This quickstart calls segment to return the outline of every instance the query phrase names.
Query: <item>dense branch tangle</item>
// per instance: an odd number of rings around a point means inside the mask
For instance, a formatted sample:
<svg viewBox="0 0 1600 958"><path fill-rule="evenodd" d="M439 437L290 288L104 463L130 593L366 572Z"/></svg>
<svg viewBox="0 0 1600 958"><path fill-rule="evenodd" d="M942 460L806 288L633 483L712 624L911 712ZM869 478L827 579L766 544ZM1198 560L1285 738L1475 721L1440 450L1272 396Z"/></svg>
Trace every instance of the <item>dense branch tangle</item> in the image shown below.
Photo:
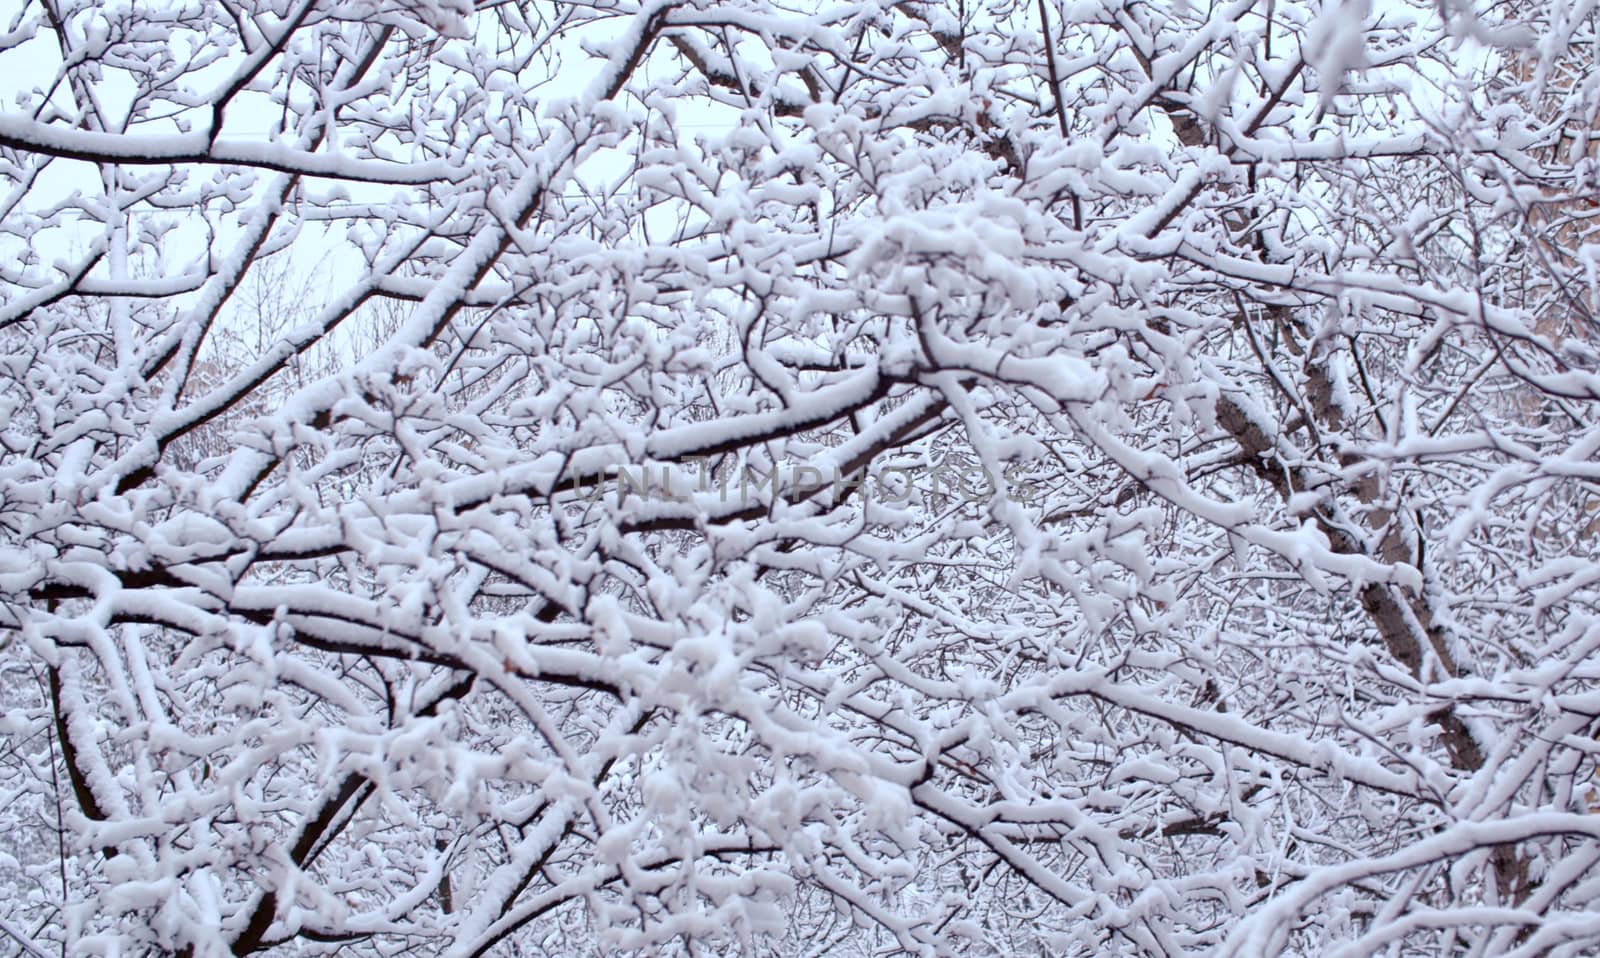
<svg viewBox="0 0 1600 958"><path fill-rule="evenodd" d="M357 3L314 0L125 9L41 0L7 23L0 61L48 65L0 119L4 432L0 432L0 662L6 673L4 935L38 951L551 953L1144 954L1366 951L1576 953L1592 950L1594 626L1594 354L1541 324L1556 290L1579 304L1576 237L1510 200L1555 188L1562 123L1511 122L1504 103L1537 94L1576 111L1591 79L1566 59L1562 84L1396 99L1391 92L1473 70L1442 53L1445 35L1514 36L1506 25L1351 17L1302 5L772 4ZM1557 10L1544 35L1578 41L1593 29Z"/></svg>

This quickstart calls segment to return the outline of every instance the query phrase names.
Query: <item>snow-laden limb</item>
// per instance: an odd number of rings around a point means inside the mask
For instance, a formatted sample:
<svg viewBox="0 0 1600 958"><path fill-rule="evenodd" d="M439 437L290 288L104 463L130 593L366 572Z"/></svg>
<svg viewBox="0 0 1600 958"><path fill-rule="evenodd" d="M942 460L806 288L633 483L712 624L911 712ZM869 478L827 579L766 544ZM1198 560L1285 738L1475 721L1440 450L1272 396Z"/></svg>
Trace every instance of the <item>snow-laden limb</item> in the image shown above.
<svg viewBox="0 0 1600 958"><path fill-rule="evenodd" d="M1442 863L1478 850L1541 838L1566 837L1593 842L1600 839L1600 816L1549 812L1490 822L1460 822L1391 854L1323 869L1279 895L1240 924L1219 954L1229 956L1281 954L1294 922L1315 899L1335 889L1378 876ZM1490 926L1531 924L1533 917L1518 909L1489 907L1462 910L1448 919L1429 909L1420 909L1415 921L1402 921L1398 934L1370 935L1360 944L1361 952L1347 948L1347 953L1368 953L1385 939L1401 939L1411 927L1450 926L1464 922Z"/></svg>
<svg viewBox="0 0 1600 958"><path fill-rule="evenodd" d="M407 162L353 158L336 154L309 153L274 144L216 139L204 133L135 135L78 130L12 116L0 116L0 147L50 157L111 165L209 164L257 168L302 175L378 184L417 185L451 182L465 177L468 171L439 161Z"/></svg>
<svg viewBox="0 0 1600 958"><path fill-rule="evenodd" d="M1597 948L1600 529L1590 115L1594 26L1557 3L1484 18L1434 5L941 3L297 1L123 6L51 0L0 26L0 59L14 74L0 130L0 829L0 939L28 954L723 954L832 955L1590 954ZM1541 38L1475 61L1457 37Z"/></svg>

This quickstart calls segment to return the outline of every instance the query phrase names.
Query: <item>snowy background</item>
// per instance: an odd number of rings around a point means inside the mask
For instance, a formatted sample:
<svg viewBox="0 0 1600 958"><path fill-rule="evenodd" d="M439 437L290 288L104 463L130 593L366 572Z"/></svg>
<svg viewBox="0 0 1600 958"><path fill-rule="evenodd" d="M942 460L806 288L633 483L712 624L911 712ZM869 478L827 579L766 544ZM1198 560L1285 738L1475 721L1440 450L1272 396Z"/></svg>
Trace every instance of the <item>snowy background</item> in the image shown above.
<svg viewBox="0 0 1600 958"><path fill-rule="evenodd" d="M1593 3L1327 2L594 0L6 0L0 3L0 938L0 955L1590 955L1600 948L1600 547L1600 419L1596 19Z"/></svg>

